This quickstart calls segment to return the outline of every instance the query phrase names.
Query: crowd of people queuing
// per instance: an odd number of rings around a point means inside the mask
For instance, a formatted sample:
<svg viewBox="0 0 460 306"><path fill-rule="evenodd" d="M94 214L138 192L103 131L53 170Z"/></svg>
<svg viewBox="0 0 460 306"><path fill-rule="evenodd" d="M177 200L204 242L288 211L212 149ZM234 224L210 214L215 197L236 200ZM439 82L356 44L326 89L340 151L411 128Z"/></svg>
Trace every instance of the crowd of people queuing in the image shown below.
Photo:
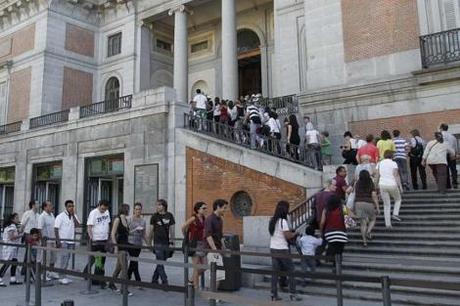
<svg viewBox="0 0 460 306"><path fill-rule="evenodd" d="M131 258L138 258L144 245L154 253L157 260L165 261L173 256L172 240L175 221L173 214L168 211L168 204L166 200L160 198L156 203L156 211L150 218L150 231L147 231L147 225L142 213L143 205L138 202L134 204L133 213L130 215L130 204L121 204L113 221L109 211L109 202L104 200L99 201L98 205L89 213L86 223L87 227L88 241L91 251L105 253L109 252L119 254L124 251ZM19 285L23 283L16 278L16 265L13 263L18 261L18 250L21 243L38 246L44 246L61 249L60 253L60 269L67 270L71 253L65 251L75 248L75 230L81 224L75 212L75 206L73 200L66 200L65 205L65 210L55 217L53 213L53 204L49 201L42 202L42 213L39 215L36 201L30 201L29 208L23 215L20 221L17 213L12 213L6 221L3 236L3 242L8 244L3 246L1 259L12 263L4 263L0 269L0 287L7 286L3 279L10 266L10 285ZM207 203L199 202L194 205L193 214L182 226L183 235L189 243L189 254L192 258L193 263L200 264L215 262L219 265L223 266L223 258L221 254L215 253L206 253L205 249L221 250L225 248L225 242L223 234L223 216L227 209L228 201L218 198L212 205L213 211L207 214ZM105 275L105 256L92 256L90 261L83 270L85 274L91 271L94 264L94 275ZM163 264L156 264L150 283L168 286L168 277ZM135 280L141 282L138 260L130 260L127 272L129 280L134 276ZM46 272L45 281L58 280L60 284L67 285L72 282L66 275L53 272ZM43 252L32 247L31 262L43 262ZM121 256L119 255L111 276L115 279L119 277L122 270ZM55 251L47 251L46 264L52 268L57 263ZM120 292L114 282L107 283L93 280L92 284ZM203 270L195 269L191 281L195 288L199 287L198 279ZM217 281L225 279L225 272L219 270L217 274ZM24 256L24 263L27 258L27 252ZM33 272L30 279L35 277ZM25 275L24 268L21 274ZM128 292L129 297L133 294Z"/></svg>
<svg viewBox="0 0 460 306"><path fill-rule="evenodd" d="M422 189L427 189L427 179L426 166L430 167L436 182L439 193L445 193L447 189L454 188L458 188L458 177L456 164L459 157L459 151L456 137L449 133L447 124L442 123L439 128L434 134L434 139L428 142L421 137L419 130L414 129L410 131L411 138L407 139L403 138L399 130L393 130L391 134L388 130L383 130L377 138L371 134L367 136L365 141L357 137L353 138L352 133L348 131L344 133L345 144L340 147L344 158L344 164L348 164L357 165L358 169L367 169L373 178L379 169L378 163L384 161L386 151L392 151L392 155L391 160L395 162L401 184L401 191L407 191L411 189L418 190L420 186L418 176L420 179Z"/></svg>
<svg viewBox="0 0 460 306"><path fill-rule="evenodd" d="M235 142L247 144L253 149L257 148L271 152L276 155L291 158L297 161L301 161L314 168L320 170L324 164L330 164L332 155L328 132L318 132L308 116L304 116L304 128L301 127L295 114L291 114L285 117L282 125L276 109L261 103L263 99L261 94L248 95L240 98L235 101L221 99L217 97L213 100L202 93L200 89L196 89L196 94L190 102L190 113L193 126L198 129L219 134L232 133L224 136L231 137Z"/></svg>

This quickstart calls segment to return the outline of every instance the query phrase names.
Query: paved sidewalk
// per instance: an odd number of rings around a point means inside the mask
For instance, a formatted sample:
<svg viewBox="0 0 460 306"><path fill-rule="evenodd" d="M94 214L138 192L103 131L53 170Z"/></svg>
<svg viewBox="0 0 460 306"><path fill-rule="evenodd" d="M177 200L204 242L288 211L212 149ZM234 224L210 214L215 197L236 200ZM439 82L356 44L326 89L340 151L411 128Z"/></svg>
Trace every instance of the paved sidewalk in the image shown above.
<svg viewBox="0 0 460 306"><path fill-rule="evenodd" d="M83 295L80 293L86 289L86 281L72 277L73 283L66 285L61 285L55 281L53 286L42 288L42 306L59 306L64 300L69 299L74 301L76 306L122 305L122 296L119 294L108 289L102 290L98 286L93 287L99 292L93 295ZM179 293L148 289L129 288L134 295L129 298L129 306L136 306L153 305L166 306L179 306L184 305L184 295ZM25 293L25 285L19 286L9 286L5 288L0 288L0 305L5 306L10 306L25 305L24 301ZM280 305L331 306L335 306L336 302L335 298L302 296L304 300L300 302L288 302L288 294L281 295L284 301L275 305ZM242 288L239 292L232 293L240 297L246 297L270 305L270 291L262 289L250 289ZM183 286L183 269L174 267L166 267L170 285ZM140 263L140 270L141 276L144 281L149 281L153 273L153 264ZM373 306L382 304L363 301L349 301L345 300L344 306ZM76 259L76 270L81 271L86 264L86 260L84 256L78 256ZM107 258L106 268L107 268L106 274L110 274L115 264L115 258ZM209 305L209 302L198 297L194 305L200 306ZM142 258L154 258L153 254L144 251L141 255ZM183 261L181 254L177 254L171 259L179 262ZM238 304L226 303L223 305L234 306L247 306L247 304ZM31 296L32 303L34 300L34 286L32 285ZM9 271L4 281L9 282Z"/></svg>

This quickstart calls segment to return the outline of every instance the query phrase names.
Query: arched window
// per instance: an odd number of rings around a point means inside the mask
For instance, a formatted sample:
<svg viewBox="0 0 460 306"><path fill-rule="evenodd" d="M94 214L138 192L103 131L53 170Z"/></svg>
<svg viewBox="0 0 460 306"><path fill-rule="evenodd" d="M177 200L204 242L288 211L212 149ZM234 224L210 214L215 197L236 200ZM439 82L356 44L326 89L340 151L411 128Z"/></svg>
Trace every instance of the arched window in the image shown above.
<svg viewBox="0 0 460 306"><path fill-rule="evenodd" d="M115 77L111 77L107 82L105 88L105 100L114 100L119 98L120 96L120 85L119 80Z"/></svg>

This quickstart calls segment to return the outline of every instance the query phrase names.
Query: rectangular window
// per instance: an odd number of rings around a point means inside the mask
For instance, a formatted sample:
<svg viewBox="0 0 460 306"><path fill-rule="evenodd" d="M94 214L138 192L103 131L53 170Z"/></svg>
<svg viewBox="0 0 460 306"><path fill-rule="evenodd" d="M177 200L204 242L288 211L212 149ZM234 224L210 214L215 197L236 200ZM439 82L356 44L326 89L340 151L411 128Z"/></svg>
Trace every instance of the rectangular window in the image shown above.
<svg viewBox="0 0 460 306"><path fill-rule="evenodd" d="M121 32L116 34L115 34L108 37L108 50L107 57L110 57L121 53L122 34Z"/></svg>
<svg viewBox="0 0 460 306"><path fill-rule="evenodd" d="M156 39L156 46L157 48L168 52L172 52L172 44L163 40L159 39Z"/></svg>
<svg viewBox="0 0 460 306"><path fill-rule="evenodd" d="M203 41L196 43L192 44L191 47L191 52L192 54L195 53L202 51L204 51L208 49L208 40L204 41Z"/></svg>

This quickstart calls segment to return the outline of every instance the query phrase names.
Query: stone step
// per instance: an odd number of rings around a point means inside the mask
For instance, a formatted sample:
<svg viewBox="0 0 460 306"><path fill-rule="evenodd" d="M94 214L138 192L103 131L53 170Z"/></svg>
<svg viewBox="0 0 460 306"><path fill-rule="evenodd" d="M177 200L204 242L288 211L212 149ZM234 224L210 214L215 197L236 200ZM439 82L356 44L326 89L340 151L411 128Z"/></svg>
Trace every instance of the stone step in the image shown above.
<svg viewBox="0 0 460 306"><path fill-rule="evenodd" d="M391 287L392 292L391 297L392 305L396 305L445 306L458 306L458 296L452 296L446 295L443 291L422 289L407 287L396 287ZM344 298L373 302L382 302L381 284L357 283L352 284L345 282L343 284L343 294ZM315 296L325 296L336 297L337 293L334 281L313 281L306 286L297 286L298 293ZM270 285L269 281L255 283L256 286L265 290L269 290Z"/></svg>
<svg viewBox="0 0 460 306"><path fill-rule="evenodd" d="M445 215L441 214L419 214L413 215L415 214L409 214L401 210L399 215L402 220L403 218L403 222L415 220L428 221L434 220L447 221L452 220L459 221L459 225L460 223L460 214L457 213L453 214L453 213ZM377 219L384 219L384 216L381 210L381 214L377 216Z"/></svg>
<svg viewBox="0 0 460 306"><path fill-rule="evenodd" d="M395 228L392 230L399 230L399 228L410 227L430 226L434 226L447 227L445 226L454 227L459 227L460 225L460 219L454 220L445 220L421 219L417 219L413 220L405 219L404 220L405 216L401 216L402 222L398 222L392 221L392 226ZM384 225L384 220L383 216L378 216L377 219L376 224L379 225Z"/></svg>
<svg viewBox="0 0 460 306"><path fill-rule="evenodd" d="M406 234L407 233L414 233L412 234L421 233L447 233L451 234L460 232L460 227L456 226L450 227L452 226L438 226L434 225L428 226L420 226L422 225L416 226L404 227L400 224L401 225L394 224L396 230L392 229L387 229L383 224L383 222L381 222L375 226L373 230L374 233L380 232L389 233L393 233L397 234L402 233ZM360 229L358 228L354 229L349 230L354 231Z"/></svg>
<svg viewBox="0 0 460 306"><path fill-rule="evenodd" d="M373 254L346 252L348 250L346 248L343 257L346 262L356 262L379 263L385 263L391 265L397 264L416 265L424 265L442 267L460 267L460 257L456 256L435 257L427 255L399 254L397 257L392 254Z"/></svg>
<svg viewBox="0 0 460 306"><path fill-rule="evenodd" d="M406 255L430 256L433 257L453 257L460 256L460 249L443 249L431 247L405 247L383 246L376 246L369 243L368 247L364 248L360 246L348 245L345 248L345 252L350 253L357 253L369 255L370 254L391 254L395 256Z"/></svg>
<svg viewBox="0 0 460 306"><path fill-rule="evenodd" d="M439 275L443 276L446 275L452 275L460 278L460 267L456 266L456 263L451 262L451 266L441 266L441 267L427 261L415 264L406 262L404 263L394 262L396 263L376 262L371 262L361 261L363 262L343 260L343 266L342 264L344 273L350 271L350 272L363 270L370 271L375 271L383 274L381 275L386 275L390 272L391 273L397 272L408 273L419 273ZM318 267L319 272L321 267Z"/></svg>
<svg viewBox="0 0 460 306"><path fill-rule="evenodd" d="M443 195L441 194L435 190L421 190L413 191L415 190L407 191L403 192L404 197L427 197L425 196L441 197L439 196L445 197L460 196L460 189L450 189Z"/></svg>
<svg viewBox="0 0 460 306"><path fill-rule="evenodd" d="M447 203L458 204L460 201L460 197L456 197L446 198L438 197L440 198L403 198L402 201L403 203L414 204L421 203L419 204L436 203L440 204ZM382 199L380 202L382 203Z"/></svg>
<svg viewBox="0 0 460 306"><path fill-rule="evenodd" d="M436 240L428 241L430 240L420 241L407 241L385 240L380 240L375 237L372 241L368 241L368 247L372 245L373 246L383 246L406 247L413 247L417 246L422 247L436 247L449 249L453 248L459 250L460 255L460 240L454 241L440 241ZM357 245L362 246L362 239L350 239L349 242L350 245Z"/></svg>
<svg viewBox="0 0 460 306"><path fill-rule="evenodd" d="M372 235L374 239L372 241L383 240L396 241L417 240L430 241L434 240L439 241L459 241L459 233L451 233L451 231L448 233L440 233L428 231L424 232L405 233L402 235L398 232L378 232L374 231ZM361 232L358 230L348 231L348 236L351 238L361 238Z"/></svg>
<svg viewBox="0 0 460 306"><path fill-rule="evenodd" d="M443 216L453 214L460 215L460 204L458 208L458 209L451 208L447 207L425 208L421 208L409 207L402 205L400 211L400 215L410 215L408 216L417 215ZM380 207L382 212L384 207Z"/></svg>

